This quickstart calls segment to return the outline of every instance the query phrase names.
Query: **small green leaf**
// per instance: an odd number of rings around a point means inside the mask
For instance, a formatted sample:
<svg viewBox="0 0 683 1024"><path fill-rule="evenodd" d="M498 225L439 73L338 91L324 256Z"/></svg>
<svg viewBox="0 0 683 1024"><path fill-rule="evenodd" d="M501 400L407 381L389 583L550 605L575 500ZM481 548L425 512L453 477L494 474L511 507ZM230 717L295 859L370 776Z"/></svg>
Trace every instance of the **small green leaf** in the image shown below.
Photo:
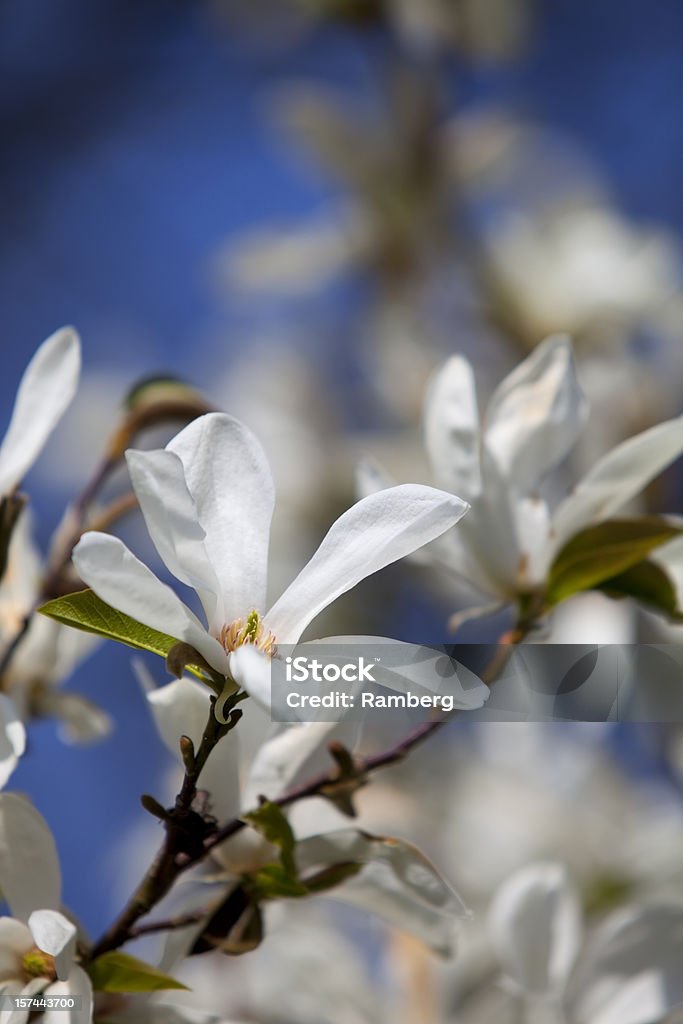
<svg viewBox="0 0 683 1024"><path fill-rule="evenodd" d="M599 588L614 599L630 597L647 607L666 615L670 619L679 621L683 619L683 613L678 604L678 595L673 582L664 568L649 560L643 560L624 572L604 581Z"/></svg>
<svg viewBox="0 0 683 1024"><path fill-rule="evenodd" d="M654 516L635 519L609 520L581 531L572 538L559 553L549 571L546 598L549 605L555 605L576 593L600 587L605 581L622 574L643 560L652 551L676 537L682 532L681 526L661 517Z"/></svg>
<svg viewBox="0 0 683 1024"><path fill-rule="evenodd" d="M140 412L160 403L176 403L185 402L195 404L204 401L196 390L182 379L169 375L156 375L139 380L129 391L124 398L124 407L131 411Z"/></svg>
<svg viewBox="0 0 683 1024"><path fill-rule="evenodd" d="M290 825L282 810L274 803L266 801L257 810L244 815L244 819L269 842L279 848L281 865L289 878L297 881L297 872L294 857L295 837Z"/></svg>
<svg viewBox="0 0 683 1024"><path fill-rule="evenodd" d="M98 991L113 993L137 993L171 989L187 989L185 985L161 972L156 968L126 953L114 951L102 955L87 967L87 971L94 989Z"/></svg>
<svg viewBox="0 0 683 1024"><path fill-rule="evenodd" d="M327 892L358 874L362 869L364 864L356 862L341 862L321 870L301 881L309 894L317 894Z"/></svg>
<svg viewBox="0 0 683 1024"><path fill-rule="evenodd" d="M263 939L264 931L261 912L252 892L244 885L240 884L228 892L211 913L193 944L188 955L193 956L214 950L219 950L225 954L237 956L251 951L258 947Z"/></svg>
<svg viewBox="0 0 683 1024"><path fill-rule="evenodd" d="M294 898L310 895L306 885L298 881L295 874L290 873L280 862L265 865L257 871L249 875L249 884L257 900L265 899Z"/></svg>
<svg viewBox="0 0 683 1024"><path fill-rule="evenodd" d="M169 652L180 641L146 626L103 602L92 590L83 590L47 602L38 609L43 614L61 623L150 652L166 658Z"/></svg>

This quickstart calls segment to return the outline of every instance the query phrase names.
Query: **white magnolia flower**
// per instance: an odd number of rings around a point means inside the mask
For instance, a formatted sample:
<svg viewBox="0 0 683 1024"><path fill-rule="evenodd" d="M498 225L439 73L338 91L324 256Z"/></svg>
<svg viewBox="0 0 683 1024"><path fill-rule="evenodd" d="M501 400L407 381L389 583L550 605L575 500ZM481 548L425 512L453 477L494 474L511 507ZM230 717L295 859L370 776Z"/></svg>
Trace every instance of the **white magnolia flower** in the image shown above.
<svg viewBox="0 0 683 1024"><path fill-rule="evenodd" d="M2 793L0 797L0 888L13 916L0 918L0 993L15 995L75 996L78 1008L61 1010L59 1015L64 1024L87 1024L91 1021L92 989L85 971L75 963L77 928L61 912L61 875L54 841L46 821L24 797L11 793ZM16 1010L12 1016L12 1024L25 1024L29 1019L29 1011Z"/></svg>
<svg viewBox="0 0 683 1024"><path fill-rule="evenodd" d="M80 343L77 333L72 328L63 328L47 339L38 349L25 371L19 387L10 423L0 448L0 500L13 493L42 450L45 443L75 394L80 372Z"/></svg>
<svg viewBox="0 0 683 1024"><path fill-rule="evenodd" d="M525 1001L529 1020L540 1020L562 1024L656 1024L683 1004L683 977L679 968L683 951L683 905L647 904L632 906L610 915L584 943L580 902L561 863L531 864L510 877L494 895L489 921L492 941L510 988Z"/></svg>
<svg viewBox="0 0 683 1024"><path fill-rule="evenodd" d="M0 650L5 650L21 630L26 617L30 615L30 624L3 674L3 688L12 700L19 718L24 721L34 717L55 717L60 721L62 734L67 741L91 742L107 735L111 729L111 722L107 714L79 694L62 690L59 684L69 677L80 662L89 655L99 640L95 636L72 629L40 615L32 614L38 599L44 571L42 560L32 536L30 515L24 510L14 529L9 547L7 568L0 584Z"/></svg>
<svg viewBox="0 0 683 1024"><path fill-rule="evenodd" d="M415 485L397 486L359 501L336 521L307 565L265 615L268 543L274 497L270 471L260 443L242 423L224 414L212 413L197 419L178 434L164 450L126 452L131 477L150 535L164 563L179 581L197 590L208 624L204 625L188 607L115 537L95 532L86 533L74 551L74 563L84 582L106 603L144 624L192 645L217 673L240 686L267 706L270 702L270 663L276 644L295 644L309 623L336 598L373 573L435 539L460 520L469 506L457 497L432 488Z"/></svg>
<svg viewBox="0 0 683 1024"><path fill-rule="evenodd" d="M586 403L577 378L570 340L556 335L542 344L503 380L492 396L484 417L479 416L472 366L463 357L453 356L434 378L425 403L425 437L427 453L437 484L463 495L473 507L458 531L451 531L432 548L439 562L455 573L466 591L477 595L477 603L491 607L510 603L541 590L555 555L574 534L617 513L683 451L683 417L664 422L624 442L598 460L578 484L553 509L544 495L545 475L561 463L573 447L586 416ZM360 487L366 494L386 484L386 479L370 466L360 470Z"/></svg>

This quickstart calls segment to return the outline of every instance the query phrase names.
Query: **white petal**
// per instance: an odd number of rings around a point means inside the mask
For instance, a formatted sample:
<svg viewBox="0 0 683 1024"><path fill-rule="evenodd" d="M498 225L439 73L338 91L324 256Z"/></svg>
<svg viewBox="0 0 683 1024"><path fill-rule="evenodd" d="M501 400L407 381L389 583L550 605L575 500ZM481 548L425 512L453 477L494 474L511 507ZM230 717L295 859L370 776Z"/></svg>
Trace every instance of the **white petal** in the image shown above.
<svg viewBox="0 0 683 1024"><path fill-rule="evenodd" d="M42 1020L43 1024L91 1024L93 1017L93 999L92 986L86 972L77 965L73 965L67 981L56 982L48 987L45 994L49 996L60 997L74 996L79 1007L71 1010L58 1009L45 1011Z"/></svg>
<svg viewBox="0 0 683 1024"><path fill-rule="evenodd" d="M633 907L615 913L600 927L588 944L570 988L567 1001L571 1011L571 1019L579 1024L649 1024L663 1020L669 1012L683 1004L683 906L653 904Z"/></svg>
<svg viewBox="0 0 683 1024"><path fill-rule="evenodd" d="M89 745L100 742L113 732L115 724L113 719L108 713L86 698L76 693L56 691L44 691L37 699L38 712L50 714L60 721L59 734L60 738L64 743Z"/></svg>
<svg viewBox="0 0 683 1024"><path fill-rule="evenodd" d="M481 486L479 458L480 429L474 374L470 364L464 357L456 356L451 358L432 380L427 391L424 416L425 444L436 482L441 486L470 500L479 493Z"/></svg>
<svg viewBox="0 0 683 1024"><path fill-rule="evenodd" d="M683 452L683 416L657 425L627 440L602 457L558 507L553 520L555 548L559 547L575 533L591 523L600 521L617 512L634 497Z"/></svg>
<svg viewBox="0 0 683 1024"><path fill-rule="evenodd" d="M229 671L232 679L266 710L270 711L271 701L271 671L270 658L251 644L245 644L229 655Z"/></svg>
<svg viewBox="0 0 683 1024"><path fill-rule="evenodd" d="M220 644L206 631L197 618L168 586L164 584L138 559L134 556L119 538L96 532L86 532L74 550L73 560L80 577L106 603L151 628L170 635L189 644L199 651L215 670L224 674L227 669L227 657Z"/></svg>
<svg viewBox="0 0 683 1024"><path fill-rule="evenodd" d="M78 382L80 370L80 343L77 333L72 328L63 328L47 339L36 352L23 375L18 391L10 424L0 449L0 497L12 493L39 455L47 439L73 398Z"/></svg>
<svg viewBox="0 0 683 1024"><path fill-rule="evenodd" d="M11 917L0 917L0 984L21 976L21 958L34 947L34 942L31 933L25 924Z"/></svg>
<svg viewBox="0 0 683 1024"><path fill-rule="evenodd" d="M573 966L581 941L581 918L578 900L568 880L564 867L558 863L530 865L518 871L502 884L493 898L489 919L489 926L494 947L505 973L522 990L528 994L551 996L561 991Z"/></svg>
<svg viewBox="0 0 683 1024"><path fill-rule="evenodd" d="M4 694L0 694L0 789L4 786L14 770L20 756L24 753L25 745L25 731L13 701Z"/></svg>
<svg viewBox="0 0 683 1024"><path fill-rule="evenodd" d="M330 892L329 897L376 913L393 926L411 932L437 952L447 955L452 952L456 919L467 916L466 908L456 893L421 852L405 841L371 836L350 828L304 839L296 846L296 858L301 871L324 867L336 863L352 861L366 865L359 873Z"/></svg>
<svg viewBox="0 0 683 1024"><path fill-rule="evenodd" d="M577 379L571 343L567 337L555 336L546 340L503 381L494 393L487 409L484 433L484 443L498 465L501 472L521 494L533 488L548 469L558 464L572 448L587 414L586 401Z"/></svg>
<svg viewBox="0 0 683 1024"><path fill-rule="evenodd" d="M330 734L338 725L334 720L327 722L310 722L288 726L266 740L257 752L251 767L242 799L242 809L246 811L257 806L259 796L264 795L270 800L278 798L289 788L293 780L308 759L329 738Z"/></svg>
<svg viewBox="0 0 683 1024"><path fill-rule="evenodd" d="M453 699L454 710L473 710L481 708L489 698L490 690L472 671L447 656L445 652L429 647L377 636L348 636L325 637L324 641L314 641L297 645L297 653L314 655L316 650L322 654L326 649L351 647L348 657L355 657L354 651L363 652L367 661L372 661L372 675L376 684L401 694L422 691L426 694L450 695Z"/></svg>
<svg viewBox="0 0 683 1024"><path fill-rule="evenodd" d="M468 569L468 559L461 558L463 568L474 585L485 593L509 599L516 593L521 574L528 557L523 548L519 533L519 498L488 451L482 451L482 468L483 490L481 495L474 500L471 513L465 519L455 537L457 543L465 547L470 560L475 562L477 570Z"/></svg>
<svg viewBox="0 0 683 1024"><path fill-rule="evenodd" d="M200 522L206 532L205 547L223 588L224 615L226 623L246 615L254 609L262 611L265 606L269 533L274 501L273 481L264 451L255 436L239 421L223 414L211 413L196 419L180 432L167 447L182 459L188 487L196 506Z"/></svg>
<svg viewBox="0 0 683 1024"><path fill-rule="evenodd" d="M43 951L54 957L57 976L59 980L65 980L72 969L77 939L77 930L75 925L59 912L54 910L36 910L29 917L28 924L37 946Z"/></svg>
<svg viewBox="0 0 683 1024"><path fill-rule="evenodd" d="M216 573L209 560L205 546L205 532L198 519L197 511L187 486L182 462L173 452L164 450L148 451L129 450L125 454L133 486L151 538L161 558L171 573L183 583L195 589L200 596L211 630L219 631L224 622L222 601Z"/></svg>
<svg viewBox="0 0 683 1024"><path fill-rule="evenodd" d="M430 542L457 523L470 506L453 495L425 486L409 484L386 489L361 499L334 523L314 555L266 616L266 624L280 643L295 643L308 624L328 605L363 579Z"/></svg>
<svg viewBox="0 0 683 1024"><path fill-rule="evenodd" d="M61 897L61 875L56 847L50 829L42 816L25 798L13 793L1 793L0 798L0 889L14 916L26 921L33 910L46 908L58 909Z"/></svg>
<svg viewBox="0 0 683 1024"><path fill-rule="evenodd" d="M198 750L210 711L209 691L197 682L185 678L146 692L155 723L163 742L176 759L180 761L179 740L182 735L188 735ZM239 813L239 749L237 732L232 732L219 741L211 753L200 776L198 785L199 789L205 790L211 795L211 812L221 821L227 820Z"/></svg>

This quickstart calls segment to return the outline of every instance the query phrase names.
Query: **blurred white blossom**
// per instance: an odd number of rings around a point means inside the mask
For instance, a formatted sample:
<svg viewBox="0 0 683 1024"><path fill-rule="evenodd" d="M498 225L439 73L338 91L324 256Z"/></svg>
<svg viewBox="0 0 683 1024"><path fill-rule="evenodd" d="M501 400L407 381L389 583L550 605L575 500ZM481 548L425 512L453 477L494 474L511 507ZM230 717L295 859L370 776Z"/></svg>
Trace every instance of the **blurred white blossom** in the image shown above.
<svg viewBox="0 0 683 1024"><path fill-rule="evenodd" d="M540 346L503 380L492 396L483 418L479 415L473 369L463 357L455 356L436 374L425 401L425 440L428 457L436 483L462 494L473 506L457 533L452 530L432 548L434 560L448 567L474 606L483 611L513 603L542 590L553 559L567 541L585 527L605 520L628 504L646 485L683 452L683 417L664 422L628 440L601 457L568 494L551 509L546 479L548 472L560 465L572 449L587 416L587 405L578 380L570 340L556 335ZM359 471L360 493L372 493L389 481L373 464L364 464Z"/></svg>
<svg viewBox="0 0 683 1024"><path fill-rule="evenodd" d="M26 722L34 717L54 717L60 722L63 738L73 742L93 742L109 734L112 724L107 714L80 694L62 689L61 685L71 676L78 665L92 652L99 641L94 635L71 629L34 612L45 568L32 536L31 516L25 511L21 516L12 534L7 570L0 584L0 649L5 650L21 632L26 619L30 620L3 673L3 682L6 693L10 695L20 717Z"/></svg>
<svg viewBox="0 0 683 1024"><path fill-rule="evenodd" d="M4 792L0 797L0 888L13 916L0 918L1 986L3 993L15 995L75 996L76 1008L60 1010L60 1018L67 1024L89 1024L91 1019L92 989L87 974L75 961L77 928L61 911L61 877L55 844L47 824L35 808L24 797ZM29 1019L29 1012L17 1009L12 1017L16 1024L22 1024Z"/></svg>
<svg viewBox="0 0 683 1024"><path fill-rule="evenodd" d="M663 1019L683 1003L680 961L683 950L683 905L647 904L631 906L608 917L582 945L582 914L579 900L562 865L556 863L530 864L507 880L494 895L489 920L490 934L506 978L526 1003L526 1020L575 1024L649 1024Z"/></svg>

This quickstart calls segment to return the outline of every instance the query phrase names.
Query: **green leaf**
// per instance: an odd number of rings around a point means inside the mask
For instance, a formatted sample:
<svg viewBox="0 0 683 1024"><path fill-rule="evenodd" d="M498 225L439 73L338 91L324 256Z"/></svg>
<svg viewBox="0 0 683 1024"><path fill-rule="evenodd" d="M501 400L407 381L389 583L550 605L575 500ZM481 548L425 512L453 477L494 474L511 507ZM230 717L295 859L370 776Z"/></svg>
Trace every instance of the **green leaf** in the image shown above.
<svg viewBox="0 0 683 1024"><path fill-rule="evenodd" d="M341 862L319 871L305 879L301 881L309 894L317 894L327 892L358 874L363 869L363 864L355 862Z"/></svg>
<svg viewBox="0 0 683 1024"><path fill-rule="evenodd" d="M549 605L555 605L576 593L599 587L606 581L625 572L643 560L652 551L671 540L682 532L682 527L663 517L652 516L635 519L609 520L581 531L568 541L559 553L549 571L546 596Z"/></svg>
<svg viewBox="0 0 683 1024"><path fill-rule="evenodd" d="M643 560L624 572L605 581L600 585L600 589L614 599L630 597L647 607L659 612L676 621L683 621L683 612L679 607L676 587L664 568L649 560Z"/></svg>
<svg viewBox="0 0 683 1024"><path fill-rule="evenodd" d="M187 989L185 985L161 972L156 968L126 953L115 951L103 954L87 967L87 971L95 990L112 993L136 993L172 989Z"/></svg>
<svg viewBox="0 0 683 1024"><path fill-rule="evenodd" d="M124 398L124 405L126 409L139 413L161 403L175 404L186 403L194 405L205 403L198 391L180 378L169 375L156 375L139 380L129 391Z"/></svg>
<svg viewBox="0 0 683 1024"><path fill-rule="evenodd" d="M280 851L280 862L287 876L296 882L297 876L296 865L294 859L295 836L287 819L280 808L272 802L266 801L257 810L244 815L244 819L269 842L278 847Z"/></svg>
<svg viewBox="0 0 683 1024"><path fill-rule="evenodd" d="M209 916L187 955L193 956L214 950L219 950L225 954L237 956L251 951L258 947L263 939L264 930L261 912L252 892L243 884L239 884L228 892Z"/></svg>
<svg viewBox="0 0 683 1024"><path fill-rule="evenodd" d="M297 880L296 875L287 870L280 862L264 865L261 869L249 875L249 883L256 899L298 898L309 895L309 891L306 885Z"/></svg>
<svg viewBox="0 0 683 1024"><path fill-rule="evenodd" d="M151 652L165 658L179 642L176 638L169 636L144 625L125 614L111 607L103 601L92 590L84 590L49 601L38 609L43 614L63 624L119 642L135 648Z"/></svg>

